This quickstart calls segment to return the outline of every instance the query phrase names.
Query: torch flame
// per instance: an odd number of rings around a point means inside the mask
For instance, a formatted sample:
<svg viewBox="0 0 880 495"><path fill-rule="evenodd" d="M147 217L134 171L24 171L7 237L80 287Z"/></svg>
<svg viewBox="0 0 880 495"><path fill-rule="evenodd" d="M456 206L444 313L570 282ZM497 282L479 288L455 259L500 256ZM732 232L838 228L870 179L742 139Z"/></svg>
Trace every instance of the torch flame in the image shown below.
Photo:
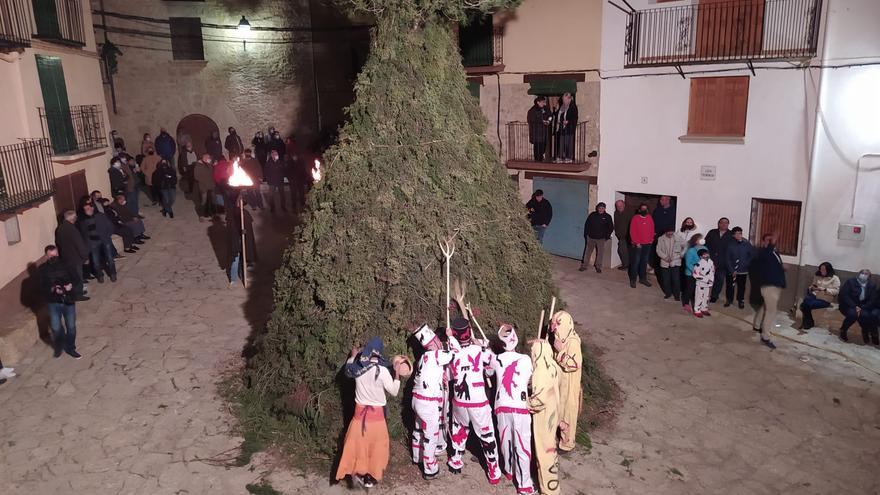
<svg viewBox="0 0 880 495"><path fill-rule="evenodd" d="M314 166L311 172L314 182L319 182L322 178L321 161L315 158L314 162Z"/></svg>
<svg viewBox="0 0 880 495"><path fill-rule="evenodd" d="M228 180L228 185L232 187L251 187L255 184L250 177L239 165L239 160L237 157L232 165L233 171Z"/></svg>

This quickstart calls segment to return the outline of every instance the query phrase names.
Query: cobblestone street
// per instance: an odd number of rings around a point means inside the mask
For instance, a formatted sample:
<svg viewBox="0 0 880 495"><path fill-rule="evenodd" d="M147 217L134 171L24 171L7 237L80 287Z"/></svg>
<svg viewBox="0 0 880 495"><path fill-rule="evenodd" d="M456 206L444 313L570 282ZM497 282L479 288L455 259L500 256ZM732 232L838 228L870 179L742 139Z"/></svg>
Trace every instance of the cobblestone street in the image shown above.
<svg viewBox="0 0 880 495"><path fill-rule="evenodd" d="M221 373L238 360L253 325L259 325L271 304L271 277L292 218L256 213L260 260L250 296L241 288L230 289L218 261L224 257L225 233L220 224L200 223L181 196L175 220L159 218L156 208L146 208L151 239L139 254L125 255L118 283L90 284L91 301L78 304L79 362L64 356L53 360L50 347L39 342L15 368L20 375L0 387L3 418L0 429L0 483L4 494L242 494L245 486L265 476L283 493L343 493L343 487L327 485L327 476L307 475L276 469L261 455L258 467L228 468L214 465L209 459L229 456L242 441L231 433L235 425L216 389ZM880 494L877 459L880 442L880 377L833 354L780 340L776 352L763 348L746 324L723 315L700 321L688 316L653 289L631 289L615 269L600 275L576 272L577 262L559 259L556 279L586 341L601 348L606 370L622 389L624 399L616 424L593 434L593 451L566 458L562 464L564 493L603 494ZM472 461L459 478L444 472L438 482L376 488L376 493L515 493L511 485L490 488Z"/></svg>

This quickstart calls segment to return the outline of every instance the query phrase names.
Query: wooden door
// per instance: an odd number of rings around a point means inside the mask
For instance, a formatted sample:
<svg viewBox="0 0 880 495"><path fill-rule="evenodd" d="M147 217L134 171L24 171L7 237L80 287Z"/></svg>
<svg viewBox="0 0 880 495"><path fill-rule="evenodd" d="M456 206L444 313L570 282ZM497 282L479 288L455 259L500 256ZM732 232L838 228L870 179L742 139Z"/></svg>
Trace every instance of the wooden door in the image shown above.
<svg viewBox="0 0 880 495"><path fill-rule="evenodd" d="M66 210L77 210L80 199L85 196L89 195L89 190L85 173L86 172L81 170L64 176L58 177L54 179L55 190L54 201L56 214L60 216Z"/></svg>
<svg viewBox="0 0 880 495"><path fill-rule="evenodd" d="M697 58L712 59L736 59L747 58L759 55L762 51L764 26L765 0L699 0L697 18L697 34L695 51Z"/></svg>

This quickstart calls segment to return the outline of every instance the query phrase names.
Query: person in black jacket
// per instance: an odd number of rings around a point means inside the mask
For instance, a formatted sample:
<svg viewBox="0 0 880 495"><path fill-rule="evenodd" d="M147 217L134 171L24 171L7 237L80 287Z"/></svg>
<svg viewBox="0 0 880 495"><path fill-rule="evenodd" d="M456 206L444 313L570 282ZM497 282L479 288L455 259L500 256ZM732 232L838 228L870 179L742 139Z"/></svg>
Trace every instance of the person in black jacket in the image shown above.
<svg viewBox="0 0 880 495"><path fill-rule="evenodd" d="M176 188L178 181L177 173L174 167L167 161L163 159L159 163L153 174L152 179L153 184L159 191L161 199L163 216L174 218L174 215L172 207L174 203L176 195Z"/></svg>
<svg viewBox="0 0 880 495"><path fill-rule="evenodd" d="M776 251L776 234L769 233L762 236L762 247L754 263L759 273L760 292L763 302L754 317L753 328L756 332L761 332L761 342L772 350L777 346L770 340L770 330L775 320L779 301L782 291L786 286L785 270L780 256Z"/></svg>
<svg viewBox="0 0 880 495"><path fill-rule="evenodd" d="M241 139L234 127L228 127L228 135L225 140L224 146L228 153L230 161L233 161L243 153L244 147Z"/></svg>
<svg viewBox="0 0 880 495"><path fill-rule="evenodd" d="M259 162L261 167L264 168L268 158L269 151L267 142L262 131L257 131L251 142L254 154L256 158Z"/></svg>
<svg viewBox="0 0 880 495"><path fill-rule="evenodd" d="M211 133L210 137L206 139L205 144L206 153L208 153L214 161L221 159L223 156L223 144L220 139L219 131L216 130Z"/></svg>
<svg viewBox="0 0 880 495"><path fill-rule="evenodd" d="M269 151L277 151L279 157L285 157L286 153L286 145L281 137L280 132L273 130L269 136L269 140L267 146Z"/></svg>
<svg viewBox="0 0 880 495"><path fill-rule="evenodd" d="M562 97L562 103L557 113L557 120L559 139L559 155L557 161L563 163L573 163L575 148L575 136L578 120L578 109L574 101L571 93L565 93Z"/></svg>
<svg viewBox="0 0 880 495"><path fill-rule="evenodd" d="M285 178L287 175L286 163L281 159L281 156L275 148L270 151L270 157L265 166L265 177L269 187L268 198L270 213L275 213L275 200L276 192L279 197L281 210L287 212L285 188Z"/></svg>
<svg viewBox="0 0 880 495"><path fill-rule="evenodd" d="M534 99L534 105L529 110L527 114L527 120L529 135L529 142L533 145L534 159L537 162L543 162L546 148L549 119L549 112L546 106L547 101L545 96L539 96Z"/></svg>
<svg viewBox="0 0 880 495"><path fill-rule="evenodd" d="M586 266L595 248L596 252L594 267L597 273L601 273L601 264L603 259L604 249L607 240L610 240L612 233L614 233L614 225L612 217L606 211L606 204L603 202L599 202L596 207L595 211L589 214L585 222L584 229L585 247L580 266L579 271L586 271Z"/></svg>
<svg viewBox="0 0 880 495"><path fill-rule="evenodd" d="M99 283L104 283L104 270L112 282L116 282L117 274L112 253L112 236L114 229L112 222L103 214L96 211L92 202L88 201L82 205L83 216L79 217L77 223L80 232L90 249L90 264L92 273Z"/></svg>
<svg viewBox="0 0 880 495"><path fill-rule="evenodd" d="M542 190L538 189L533 193L532 197L526 204L529 219L538 241L542 244L543 240L544 234L552 219L552 206L548 200L544 199Z"/></svg>
<svg viewBox="0 0 880 495"><path fill-rule="evenodd" d="M123 164L120 158L114 157L111 162L111 166L108 171L112 194L125 193L127 188L128 176L122 169Z"/></svg>
<svg viewBox="0 0 880 495"><path fill-rule="evenodd" d="M72 210L65 210L62 215L62 219L55 232L55 243L59 251L61 260L74 275L73 283L74 293L78 300L86 300L83 284L83 264L88 262L90 255L90 251L78 229L75 225L77 218L76 213Z"/></svg>
<svg viewBox="0 0 880 495"><path fill-rule="evenodd" d="M880 344L880 336L878 336L878 318L880 314L877 306L880 302L877 287L871 279L871 272L867 269L862 269L857 277L849 279L842 285L838 296L839 310L844 316L844 320L840 329L840 337L844 342L848 341L847 332L854 323L858 322L862 330L863 338L866 344Z"/></svg>
<svg viewBox="0 0 880 495"><path fill-rule="evenodd" d="M48 260L39 267L41 291L47 304L50 328L52 333L55 358L60 357L62 352L66 352L72 357L78 360L81 356L76 350L76 317L75 302L78 300L75 293L76 274L72 272L69 266L61 260L57 246L49 245L44 250ZM65 322L62 328L62 318Z"/></svg>
<svg viewBox="0 0 880 495"><path fill-rule="evenodd" d="M705 236L706 242L706 246L710 253L710 256L716 268L714 283L712 287L710 302L713 303L717 302L718 297L727 278L726 255L728 244L732 241L733 237L729 227L730 222L728 218L723 217L718 220L718 227L709 231ZM732 290L732 286L729 286L729 290Z"/></svg>

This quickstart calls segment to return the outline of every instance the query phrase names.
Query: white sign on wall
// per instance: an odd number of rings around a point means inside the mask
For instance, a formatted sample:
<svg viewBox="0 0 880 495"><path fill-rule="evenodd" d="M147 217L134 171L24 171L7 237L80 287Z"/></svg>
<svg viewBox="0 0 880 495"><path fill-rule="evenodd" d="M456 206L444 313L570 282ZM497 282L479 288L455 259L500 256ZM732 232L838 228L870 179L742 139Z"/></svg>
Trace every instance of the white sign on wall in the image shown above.
<svg viewBox="0 0 880 495"><path fill-rule="evenodd" d="M702 165L700 169L700 180L709 180L714 181L716 178L716 171L717 167L709 165Z"/></svg>

